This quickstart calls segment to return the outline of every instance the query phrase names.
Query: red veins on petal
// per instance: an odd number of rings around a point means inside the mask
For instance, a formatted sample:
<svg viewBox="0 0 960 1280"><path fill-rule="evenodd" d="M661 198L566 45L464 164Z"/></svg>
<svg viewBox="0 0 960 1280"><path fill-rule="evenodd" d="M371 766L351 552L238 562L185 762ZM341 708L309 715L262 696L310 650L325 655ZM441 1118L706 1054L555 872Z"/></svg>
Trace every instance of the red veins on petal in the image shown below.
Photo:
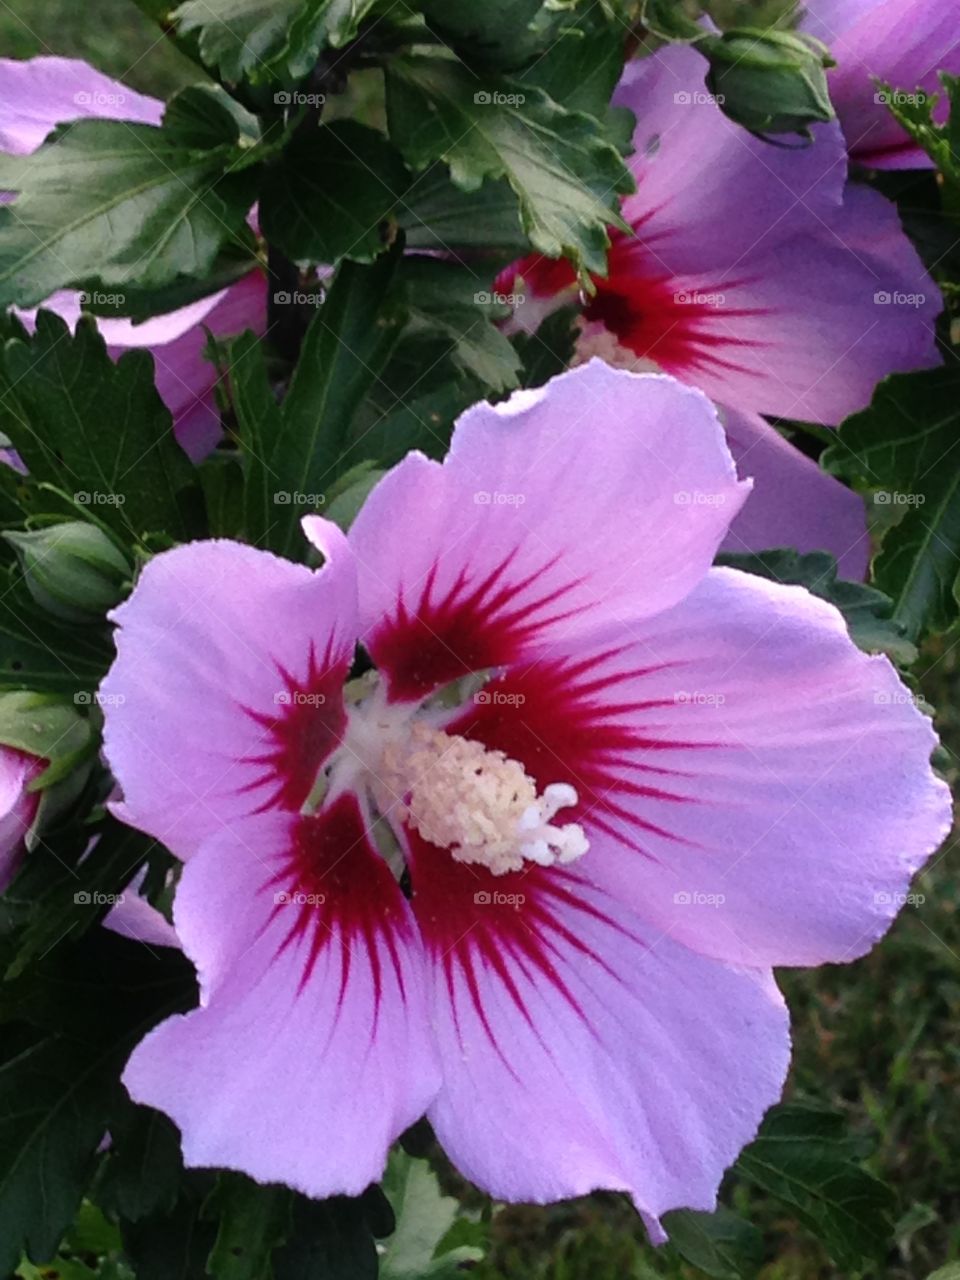
<svg viewBox="0 0 960 1280"><path fill-rule="evenodd" d="M418 600L410 606L401 594L394 615L385 620L369 640L370 653L389 679L390 698L397 701L420 699L464 675L513 662L540 629L578 611L563 607L563 600L580 582L574 579L554 588L537 589L536 584L547 577L560 555L530 572L517 570L515 551L479 579L471 579L469 566L464 566L451 586L441 593L436 586L439 565L435 565L426 579Z"/></svg>
<svg viewBox="0 0 960 1280"><path fill-rule="evenodd" d="M739 350L763 348L769 344L737 334L737 320L769 313L763 308L737 308L726 304L725 293L750 282L745 279L700 280L693 285L685 276L683 284L662 266L656 255L646 251L643 241L613 230L606 277L592 276L595 294L584 302L583 315L589 321L600 323L616 337L618 344L642 358L651 360L669 373L692 380L703 370L751 371L735 358ZM495 287L503 293L527 287L538 297L552 297L572 287L577 282L573 267L567 261L531 256L501 272Z"/></svg>
<svg viewBox="0 0 960 1280"><path fill-rule="evenodd" d="M263 752L243 758L243 762L262 766L261 776L245 786L244 790L271 789L257 809L262 812L274 807L299 810L310 794L321 766L340 742L346 722L342 691L349 665L348 656L333 654L329 643L325 653L319 660L312 646L304 676L296 676L277 665L278 680L274 706L269 712L258 712L246 707L247 714L265 731Z"/></svg>
<svg viewBox="0 0 960 1280"><path fill-rule="evenodd" d="M278 917L291 921L280 945L281 952L295 946L302 948L303 968L299 989L305 989L324 950L334 949L339 963L339 1006L343 1002L357 955L365 956L370 966L377 1012L381 1004L384 964L391 965L401 996L405 991L397 940L411 930L401 891L389 868L370 841L356 795L347 791L322 812L292 820L290 847L281 869L263 885L262 892L272 894L275 903L268 924Z"/></svg>
<svg viewBox="0 0 960 1280"><path fill-rule="evenodd" d="M620 928L579 896L576 878L561 870L537 868L495 877L484 868L455 862L448 851L431 844L415 831L409 831L414 910L426 947L440 968L459 1034L464 1039L460 1003L465 993L493 1048L511 1071L508 1046L500 1044L486 1009L492 987L499 987L538 1037L540 1033L523 994L549 983L585 1022L586 1015L563 975L566 963L599 965L613 977L617 976L576 931L577 914L601 919L614 928Z"/></svg>

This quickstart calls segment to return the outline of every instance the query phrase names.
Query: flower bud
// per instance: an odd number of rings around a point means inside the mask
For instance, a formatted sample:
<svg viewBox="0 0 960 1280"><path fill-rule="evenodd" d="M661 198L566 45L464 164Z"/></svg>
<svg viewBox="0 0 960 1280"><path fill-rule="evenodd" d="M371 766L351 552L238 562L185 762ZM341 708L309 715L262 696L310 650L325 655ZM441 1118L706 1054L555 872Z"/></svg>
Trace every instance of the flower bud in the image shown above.
<svg viewBox="0 0 960 1280"><path fill-rule="evenodd" d="M80 521L69 521L33 531L9 532L4 535L17 551L30 594L38 604L55 616L70 622L93 622L101 620L108 609L120 601L132 576L132 567L108 535L96 526Z"/></svg>
<svg viewBox="0 0 960 1280"><path fill-rule="evenodd" d="M814 38L790 31L737 28L702 42L697 46L711 61L706 83L729 117L756 134L798 133L810 138L809 124L834 119L824 68L834 65L825 46Z"/></svg>

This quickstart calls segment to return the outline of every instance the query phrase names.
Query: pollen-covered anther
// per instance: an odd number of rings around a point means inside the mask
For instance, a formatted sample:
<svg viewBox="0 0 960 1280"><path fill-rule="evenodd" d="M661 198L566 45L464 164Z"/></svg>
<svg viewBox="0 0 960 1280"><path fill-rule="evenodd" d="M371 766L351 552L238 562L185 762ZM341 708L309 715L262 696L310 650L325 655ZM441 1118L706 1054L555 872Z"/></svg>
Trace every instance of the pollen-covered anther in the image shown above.
<svg viewBox="0 0 960 1280"><path fill-rule="evenodd" d="M558 810L578 803L577 791L567 784L550 784L539 796L534 782L518 762L473 740L446 734L421 722L414 724L406 741L392 743L384 750L382 787L400 800L400 816L430 842L449 849L456 861L484 866L495 875L521 870L527 861L546 866L574 861L588 851L588 842L580 824L553 825L552 820Z"/></svg>

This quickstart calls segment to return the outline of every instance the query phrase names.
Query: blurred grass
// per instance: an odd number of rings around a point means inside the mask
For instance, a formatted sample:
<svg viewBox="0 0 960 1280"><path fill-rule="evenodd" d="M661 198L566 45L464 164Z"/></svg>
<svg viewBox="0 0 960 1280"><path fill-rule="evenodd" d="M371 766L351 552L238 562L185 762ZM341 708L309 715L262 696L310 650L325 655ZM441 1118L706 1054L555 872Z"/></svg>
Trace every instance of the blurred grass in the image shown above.
<svg viewBox="0 0 960 1280"><path fill-rule="evenodd" d="M846 1113L850 1130L875 1148L870 1167L894 1186L902 1204L895 1244L884 1266L861 1273L863 1280L923 1280L937 1267L960 1256L960 878L951 845L916 881L914 889L925 901L905 908L886 941L869 956L853 965L779 975L792 1009L795 1046L790 1092L836 1106ZM599 1195L545 1209L513 1205L495 1218L493 1253L473 1275L481 1280L695 1280L703 1274L683 1264L669 1249L650 1250L631 1208L618 1196ZM0 0L0 54L22 58L50 52L82 57L138 89L164 97L198 73L168 45L129 0ZM763 1230L768 1253L760 1280L861 1280L837 1271L814 1239L770 1201L741 1187L726 1188L728 1201ZM938 722L951 762L947 771L956 791L960 750L960 642L942 641L925 656L924 692L939 712Z"/></svg>

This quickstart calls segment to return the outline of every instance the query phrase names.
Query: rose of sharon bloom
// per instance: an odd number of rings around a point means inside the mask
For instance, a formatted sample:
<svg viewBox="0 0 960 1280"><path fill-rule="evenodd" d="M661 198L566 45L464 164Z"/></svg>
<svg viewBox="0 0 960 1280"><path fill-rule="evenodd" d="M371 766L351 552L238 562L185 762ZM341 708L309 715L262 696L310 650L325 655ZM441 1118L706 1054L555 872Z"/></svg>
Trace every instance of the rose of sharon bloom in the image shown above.
<svg viewBox="0 0 960 1280"><path fill-rule="evenodd" d="M631 165L639 187L621 209L634 233L612 232L608 277L595 279L596 294L585 302L580 358L594 354L633 370L660 368L704 390L720 405L730 444L742 472L758 482L726 545L733 552L780 546L832 550L847 577L863 577L869 554L863 502L765 423L760 414L832 425L869 402L875 383L888 373L938 364L933 327L942 300L901 228L895 206L869 189L846 185L846 151L837 125L817 126L814 145L800 150L772 147L729 121L703 91L703 59L691 49L671 48L629 65L616 96L638 116ZM515 322L532 331L548 309L579 297L570 264L533 256L511 266L497 279L497 291L523 295Z"/></svg>
<svg viewBox="0 0 960 1280"><path fill-rule="evenodd" d="M218 376L215 367L203 358L208 329L217 337L251 328L262 333L266 322L266 296L262 273L255 270L236 283L187 306L136 325L125 318L97 318L98 326L114 358L130 347L148 347L155 360L157 389L173 415L176 437L194 460L204 457L218 442L222 433L214 392ZM0 149L23 155L38 148L56 125L91 116L159 124L165 104L106 77L82 61L55 57L40 57L25 61L0 59ZM62 290L41 304L75 325L81 313L80 293ZM21 318L32 328L35 312L22 313Z"/></svg>
<svg viewBox="0 0 960 1280"><path fill-rule="evenodd" d="M837 64L828 74L830 94L846 138L852 160L875 169L931 168L933 162L899 125L888 108L877 80L904 94L940 92L938 70L960 74L960 0L805 0L802 28L827 43ZM945 99L937 107L936 118L944 120L949 112Z"/></svg>
<svg viewBox="0 0 960 1280"><path fill-rule="evenodd" d="M711 1209L721 1176L780 1093L789 1055L788 1017L770 967L853 960L885 932L911 876L948 830L949 794L928 765L935 736L885 660L855 649L837 610L804 592L710 564L745 495L712 406L702 394L661 375L634 375L596 361L494 407L480 403L461 417L443 465L411 453L374 490L348 534L311 515L304 532L327 559L320 572L226 540L188 544L155 557L116 615L118 657L105 682L106 752L123 792L122 817L166 843L185 863L174 906L174 926L201 979L201 1007L160 1024L136 1049L123 1076L133 1098L166 1111L180 1127L188 1164L231 1167L320 1196L359 1192L381 1173L389 1143L424 1112L462 1173L498 1198L543 1202L607 1187L630 1192L657 1240L660 1214L679 1205ZM347 682L359 639L376 671Z"/></svg>
<svg viewBox="0 0 960 1280"><path fill-rule="evenodd" d="M36 816L40 798L39 792L28 792L28 785L47 768L47 761L22 751L0 744L0 893L6 889L17 871L24 848L24 840Z"/></svg>

